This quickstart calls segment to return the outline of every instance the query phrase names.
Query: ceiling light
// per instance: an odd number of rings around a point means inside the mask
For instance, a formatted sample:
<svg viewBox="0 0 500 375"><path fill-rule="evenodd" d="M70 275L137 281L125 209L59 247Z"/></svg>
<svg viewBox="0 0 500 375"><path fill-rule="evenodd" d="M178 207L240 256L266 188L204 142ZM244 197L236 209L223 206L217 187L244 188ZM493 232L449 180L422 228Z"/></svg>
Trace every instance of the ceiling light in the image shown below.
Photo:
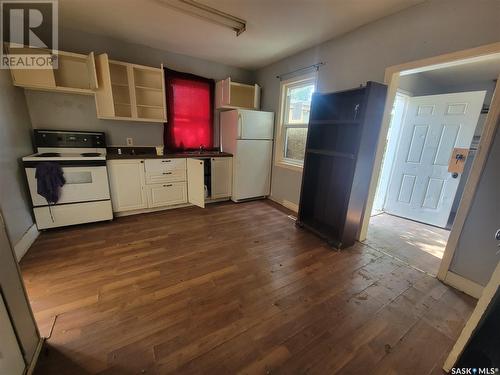
<svg viewBox="0 0 500 375"><path fill-rule="evenodd" d="M246 21L237 17L200 3L193 0L156 0L162 4L171 7L191 15L199 17L212 22L229 28L235 31L237 36L244 32L246 29Z"/></svg>

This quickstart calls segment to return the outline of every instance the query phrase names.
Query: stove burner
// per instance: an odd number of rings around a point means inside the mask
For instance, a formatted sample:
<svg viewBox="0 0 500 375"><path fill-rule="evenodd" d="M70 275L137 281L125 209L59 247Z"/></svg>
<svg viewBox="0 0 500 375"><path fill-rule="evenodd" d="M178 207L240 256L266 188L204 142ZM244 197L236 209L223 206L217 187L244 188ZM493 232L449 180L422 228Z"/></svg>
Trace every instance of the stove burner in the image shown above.
<svg viewBox="0 0 500 375"><path fill-rule="evenodd" d="M86 157L96 157L102 155L99 153L92 152L89 152L85 153L81 153L81 156Z"/></svg>
<svg viewBox="0 0 500 375"><path fill-rule="evenodd" d="M35 156L39 157L58 157L62 154L54 152L53 152L48 152L46 153L42 153Z"/></svg>

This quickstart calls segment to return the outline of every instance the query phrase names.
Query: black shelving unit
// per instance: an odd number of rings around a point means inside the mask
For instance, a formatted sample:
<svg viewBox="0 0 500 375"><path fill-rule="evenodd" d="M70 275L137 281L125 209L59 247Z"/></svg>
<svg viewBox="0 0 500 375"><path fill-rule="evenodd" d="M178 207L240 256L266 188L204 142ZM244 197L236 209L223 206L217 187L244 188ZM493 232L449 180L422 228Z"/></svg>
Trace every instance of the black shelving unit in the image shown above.
<svg viewBox="0 0 500 375"><path fill-rule="evenodd" d="M386 98L387 86L374 82L368 82L366 86L344 91L325 94L314 94L312 101L305 155L299 211L297 225L312 231L326 240L335 248L345 248L354 244L362 219L367 197Z"/></svg>

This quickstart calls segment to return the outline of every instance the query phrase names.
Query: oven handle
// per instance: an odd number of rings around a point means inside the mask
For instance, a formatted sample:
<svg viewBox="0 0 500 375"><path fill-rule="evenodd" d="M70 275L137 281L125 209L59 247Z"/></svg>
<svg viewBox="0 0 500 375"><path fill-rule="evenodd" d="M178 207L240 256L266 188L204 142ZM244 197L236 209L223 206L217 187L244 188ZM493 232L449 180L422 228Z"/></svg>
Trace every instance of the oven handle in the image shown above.
<svg viewBox="0 0 500 375"><path fill-rule="evenodd" d="M106 160L86 160L88 161L83 160L81 161L64 160L60 161L51 161L49 163L54 163L59 165L62 167L87 167L102 166L106 166ZM25 168L36 168L37 164L48 162L50 161L29 161L24 161L23 164Z"/></svg>

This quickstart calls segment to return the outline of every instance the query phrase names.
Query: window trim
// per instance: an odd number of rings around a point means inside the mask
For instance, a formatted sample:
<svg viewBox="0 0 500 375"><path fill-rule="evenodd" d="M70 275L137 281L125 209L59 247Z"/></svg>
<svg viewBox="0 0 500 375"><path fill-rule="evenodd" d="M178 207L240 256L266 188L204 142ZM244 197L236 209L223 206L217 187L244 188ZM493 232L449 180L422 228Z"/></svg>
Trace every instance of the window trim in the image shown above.
<svg viewBox="0 0 500 375"><path fill-rule="evenodd" d="M284 124L284 117L285 115L284 106L286 102L286 92L289 87L298 86L302 83L309 81L313 81L316 89L317 85L317 71L316 71L294 77L280 82L280 92L278 113L277 120L277 132L275 152L275 166L297 171L302 172L303 168L303 161L299 161L292 159L285 158L285 143L286 129L295 127L303 129L304 125L308 126L308 124Z"/></svg>

